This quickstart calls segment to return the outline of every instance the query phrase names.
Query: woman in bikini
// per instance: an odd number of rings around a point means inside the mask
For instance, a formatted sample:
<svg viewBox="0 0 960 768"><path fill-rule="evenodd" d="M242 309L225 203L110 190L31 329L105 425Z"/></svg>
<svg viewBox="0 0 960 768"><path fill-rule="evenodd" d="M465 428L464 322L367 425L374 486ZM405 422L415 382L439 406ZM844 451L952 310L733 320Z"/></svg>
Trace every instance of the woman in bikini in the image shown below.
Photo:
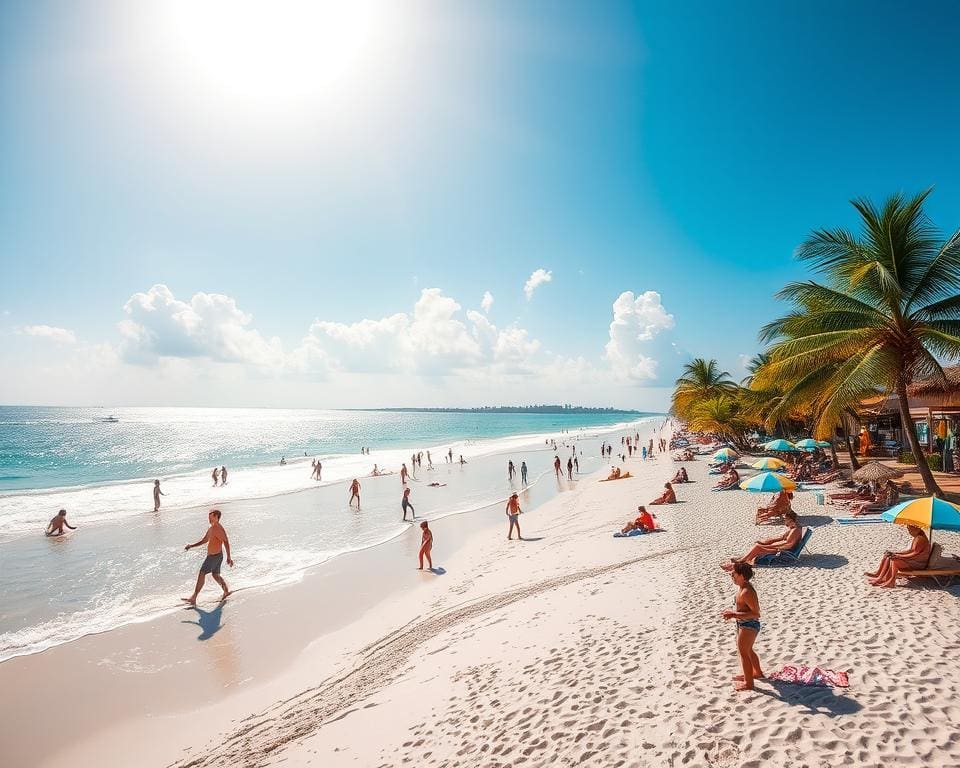
<svg viewBox="0 0 960 768"><path fill-rule="evenodd" d="M743 673L734 677L734 686L737 691L754 690L754 679L762 679L764 675L757 655L754 650L755 641L761 628L759 602L757 594L750 581L754 571L748 563L739 562L734 564L731 574L732 579L739 589L735 603L735 610L723 611L722 616L725 620L736 619L737 635L737 647Z"/></svg>

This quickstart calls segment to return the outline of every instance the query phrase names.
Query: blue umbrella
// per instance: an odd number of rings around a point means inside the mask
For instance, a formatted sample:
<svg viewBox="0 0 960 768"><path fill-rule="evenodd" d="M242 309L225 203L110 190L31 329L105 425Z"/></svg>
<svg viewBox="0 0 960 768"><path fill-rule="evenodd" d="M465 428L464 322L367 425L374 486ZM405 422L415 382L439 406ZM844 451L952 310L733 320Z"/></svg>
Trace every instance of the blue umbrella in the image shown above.
<svg viewBox="0 0 960 768"><path fill-rule="evenodd" d="M792 452L796 451L795 445L784 439L777 439L767 443L763 446L765 450L769 451Z"/></svg>
<svg viewBox="0 0 960 768"><path fill-rule="evenodd" d="M795 447L802 449L806 451L811 451L818 447L818 444L816 440L808 438L795 443Z"/></svg>

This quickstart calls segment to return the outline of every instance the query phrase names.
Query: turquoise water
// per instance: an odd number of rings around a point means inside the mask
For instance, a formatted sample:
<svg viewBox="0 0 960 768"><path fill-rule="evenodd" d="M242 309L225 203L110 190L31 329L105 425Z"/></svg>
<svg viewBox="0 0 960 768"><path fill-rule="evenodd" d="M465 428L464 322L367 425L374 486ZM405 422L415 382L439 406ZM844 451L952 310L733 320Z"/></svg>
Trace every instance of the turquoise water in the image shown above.
<svg viewBox="0 0 960 768"><path fill-rule="evenodd" d="M525 434L553 433L585 427L607 426L639 418L645 414L582 414L566 415L462 413L416 413L257 409L178 408L113 408L0 407L0 491L53 488L184 474L223 464L234 470L279 462L281 457L326 457L359 453L361 447L380 449L438 445L447 442ZM116 423L102 421L111 415L119 419Z"/></svg>
<svg viewBox="0 0 960 768"><path fill-rule="evenodd" d="M459 513L502 515L503 500L515 490L527 512L557 494L573 489L580 478L606 465L599 452L604 440L618 447L623 436L657 437L664 418L609 414L594 415L474 414L201 409L115 409L116 423L98 421L111 413L85 409L3 408L1 423L4 487L0 501L0 660L178 610L180 596L191 588L202 553L185 553L182 546L203 536L209 506L220 509L234 549L235 568L228 572L231 587L240 591L300 579L304 571L342 553L377 545L408 530L399 510L403 487L397 472L415 451L425 455L408 482L418 518L433 520ZM61 538L44 537L43 529L59 508L78 529ZM553 459L575 457L580 465L572 479L554 477ZM347 481L361 479L363 506L360 510L348 504ZM227 486L213 486L209 470L224 463L231 469ZM529 485L507 475L507 461L529 466ZM162 509L153 512L152 477L162 480ZM322 481L311 478L311 456L323 459ZM389 474L371 477L374 464ZM371 446L370 456L358 453L361 446Z"/></svg>

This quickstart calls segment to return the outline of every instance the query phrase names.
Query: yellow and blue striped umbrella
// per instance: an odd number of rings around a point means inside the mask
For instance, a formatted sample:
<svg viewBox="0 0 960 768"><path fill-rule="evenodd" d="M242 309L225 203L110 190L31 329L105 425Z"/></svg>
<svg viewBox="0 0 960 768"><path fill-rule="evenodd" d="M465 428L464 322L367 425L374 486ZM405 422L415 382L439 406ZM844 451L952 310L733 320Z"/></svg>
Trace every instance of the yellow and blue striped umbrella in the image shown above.
<svg viewBox="0 0 960 768"><path fill-rule="evenodd" d="M749 466L755 469L762 470L778 470L783 469L786 465L786 463L780 459L772 457L766 457L760 459Z"/></svg>
<svg viewBox="0 0 960 768"><path fill-rule="evenodd" d="M739 457L739 453L735 450L729 447L725 447L718 450L713 456L714 460L727 462Z"/></svg>
<svg viewBox="0 0 960 768"><path fill-rule="evenodd" d="M960 531L960 506L933 496L916 499L907 500L882 513L882 519L901 525L912 525L935 530Z"/></svg>
<svg viewBox="0 0 960 768"><path fill-rule="evenodd" d="M763 446L765 450L769 451L784 452L795 452L797 449L792 443L784 439L777 439L767 443Z"/></svg>
<svg viewBox="0 0 960 768"><path fill-rule="evenodd" d="M792 491L796 488L796 484L789 478L770 472L763 472L740 483L740 488L745 490L759 492L774 492L782 490Z"/></svg>

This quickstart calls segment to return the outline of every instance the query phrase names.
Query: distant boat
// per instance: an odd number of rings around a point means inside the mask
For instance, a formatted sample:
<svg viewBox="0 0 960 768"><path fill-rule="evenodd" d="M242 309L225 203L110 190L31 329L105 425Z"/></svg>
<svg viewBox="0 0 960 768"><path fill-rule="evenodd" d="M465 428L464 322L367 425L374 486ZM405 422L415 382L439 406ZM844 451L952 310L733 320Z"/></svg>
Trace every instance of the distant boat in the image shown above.
<svg viewBox="0 0 960 768"><path fill-rule="evenodd" d="M119 423L119 419L116 417L112 415L103 418L97 420L104 423Z"/></svg>

